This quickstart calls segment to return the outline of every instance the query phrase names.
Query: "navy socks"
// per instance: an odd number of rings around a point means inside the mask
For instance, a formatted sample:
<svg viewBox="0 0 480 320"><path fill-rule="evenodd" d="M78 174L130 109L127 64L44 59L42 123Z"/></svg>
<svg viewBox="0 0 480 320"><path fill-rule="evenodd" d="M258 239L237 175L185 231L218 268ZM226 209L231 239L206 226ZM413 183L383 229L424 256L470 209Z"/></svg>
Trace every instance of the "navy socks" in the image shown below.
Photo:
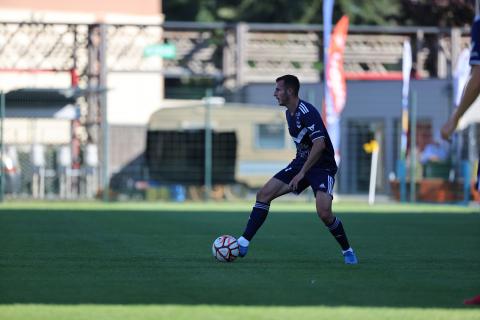
<svg viewBox="0 0 480 320"><path fill-rule="evenodd" d="M331 233L340 245L342 249L342 250L346 250L350 248L350 246L345 232L341 220L336 217L335 218L331 225L327 225L327 227Z"/></svg>
<svg viewBox="0 0 480 320"><path fill-rule="evenodd" d="M263 224L268 214L270 205L259 201L257 201L254 206L251 213L244 232L242 236L247 240L251 241L252 239ZM350 246L348 240L341 221L339 218L335 217L334 221L329 225L327 227L331 233L340 245L343 251L350 249Z"/></svg>
<svg viewBox="0 0 480 320"><path fill-rule="evenodd" d="M250 216L245 230L242 236L249 241L252 239L258 230L264 222L268 214L270 205L259 201L257 201L253 208Z"/></svg>

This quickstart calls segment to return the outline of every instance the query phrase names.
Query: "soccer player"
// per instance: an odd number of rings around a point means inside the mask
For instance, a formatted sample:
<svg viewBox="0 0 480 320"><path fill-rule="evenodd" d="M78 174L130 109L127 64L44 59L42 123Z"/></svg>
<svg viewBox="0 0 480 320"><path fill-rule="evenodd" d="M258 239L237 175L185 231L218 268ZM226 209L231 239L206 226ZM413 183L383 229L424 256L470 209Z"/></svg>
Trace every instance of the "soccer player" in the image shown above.
<svg viewBox="0 0 480 320"><path fill-rule="evenodd" d="M466 84L459 104L445 124L441 127L441 134L443 139L448 140L456 128L460 119L468 109L469 109L480 94L480 17L478 14L478 0L476 4L477 8L477 14L471 29L471 49L470 58L471 72ZM480 305L480 294L470 299L466 299L464 302L465 305ZM480 193L480 154L479 156L477 174L476 188Z"/></svg>
<svg viewBox="0 0 480 320"><path fill-rule="evenodd" d="M314 106L298 97L300 85L298 78L292 75L285 75L276 79L276 84L274 95L280 106L286 107L286 118L288 129L297 149L295 159L282 170L276 174L258 191L255 203L243 234L238 240L240 257L244 257L247 253L250 242L265 220L268 214L271 201L283 195L292 192L298 195L309 186L313 189L316 200L316 210L318 215L342 248L343 257L346 264L358 264L357 258L353 250L350 246L341 220L332 214L332 195L337 167L334 157L334 150L328 133L318 111Z"/></svg>
<svg viewBox="0 0 480 320"><path fill-rule="evenodd" d="M460 119L464 114L472 105L480 93L480 16L476 16L471 31L471 41L472 45L470 57L471 72L463 91L462 97L458 106L454 111L446 123L441 127L441 134L443 139L448 140L456 128ZM480 190L480 155L479 157L479 164L477 172L477 176L476 187L479 192Z"/></svg>

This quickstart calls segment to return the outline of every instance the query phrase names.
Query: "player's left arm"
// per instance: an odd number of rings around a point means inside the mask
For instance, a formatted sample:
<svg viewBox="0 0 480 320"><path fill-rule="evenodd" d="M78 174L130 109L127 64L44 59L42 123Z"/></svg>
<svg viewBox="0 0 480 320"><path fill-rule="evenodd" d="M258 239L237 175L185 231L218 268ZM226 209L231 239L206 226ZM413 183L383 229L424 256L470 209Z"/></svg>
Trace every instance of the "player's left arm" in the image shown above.
<svg viewBox="0 0 480 320"><path fill-rule="evenodd" d="M316 139L312 142L313 144L309 154L302 168L298 174L293 178L289 184L290 188L294 191L296 190L300 181L304 178L305 174L320 158L323 151L326 147L324 137L321 137Z"/></svg>
<svg viewBox="0 0 480 320"><path fill-rule="evenodd" d="M448 140L456 128L460 119L468 109L472 106L474 101L476 100L480 93L480 65L473 65L471 71L470 75L465 86L461 100L458 106L452 114L446 123L442 126L441 130L441 134L443 139Z"/></svg>
<svg viewBox="0 0 480 320"><path fill-rule="evenodd" d="M321 137L316 139L312 142L313 144L312 148L307 159L302 168L300 171L304 174L319 160L321 156L323 151L326 147L324 137Z"/></svg>

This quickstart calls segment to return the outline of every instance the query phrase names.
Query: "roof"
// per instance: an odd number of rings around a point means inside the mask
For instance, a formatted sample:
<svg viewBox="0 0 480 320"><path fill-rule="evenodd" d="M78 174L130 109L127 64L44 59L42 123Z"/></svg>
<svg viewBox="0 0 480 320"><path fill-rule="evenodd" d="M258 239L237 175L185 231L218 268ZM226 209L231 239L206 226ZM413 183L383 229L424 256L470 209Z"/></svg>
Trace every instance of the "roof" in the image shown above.
<svg viewBox="0 0 480 320"><path fill-rule="evenodd" d="M23 88L7 92L5 96L6 107L5 109L6 117L25 118L60 118L73 119L77 117L77 113L74 106L78 98L85 95L88 91L75 88L67 88L63 89L53 88Z"/></svg>
<svg viewBox="0 0 480 320"><path fill-rule="evenodd" d="M230 129L239 125L260 121L264 123L281 122L283 123L285 110L283 107L251 104L230 103L226 103L222 105L212 105L211 110L211 114L212 126L217 129ZM182 130L203 128L205 124L205 113L206 109L204 104L200 103L181 107L162 108L152 114L148 123L149 130L174 129Z"/></svg>

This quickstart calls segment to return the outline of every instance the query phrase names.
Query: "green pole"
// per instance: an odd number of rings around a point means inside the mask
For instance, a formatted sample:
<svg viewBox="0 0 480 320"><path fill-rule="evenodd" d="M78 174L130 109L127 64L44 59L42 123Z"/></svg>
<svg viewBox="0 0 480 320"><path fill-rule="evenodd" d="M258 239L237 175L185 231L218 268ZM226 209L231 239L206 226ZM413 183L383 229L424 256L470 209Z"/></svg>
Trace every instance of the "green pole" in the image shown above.
<svg viewBox="0 0 480 320"><path fill-rule="evenodd" d="M410 129L411 127L410 134L410 202L416 202L416 182L415 178L416 168L416 134L417 112L417 92L414 90L412 90L411 100L411 124Z"/></svg>
<svg viewBox="0 0 480 320"><path fill-rule="evenodd" d="M3 142L4 137L3 132L4 134L4 128L5 106L5 95L3 91L0 91L0 163L0 169L1 173L0 180L0 202L4 201L5 180L4 161L4 140Z"/></svg>
<svg viewBox="0 0 480 320"><path fill-rule="evenodd" d="M101 123L102 136L103 176L103 202L110 202L110 187L109 152L109 129L107 103L107 91L101 90L99 99L100 101ZM100 88L106 88L107 86L107 25L101 23L99 27L100 34L99 57L100 70L99 71L99 84Z"/></svg>
<svg viewBox="0 0 480 320"><path fill-rule="evenodd" d="M212 90L208 89L206 92L205 115L205 147L204 172L205 199L207 201L211 200L210 199L212 186L212 140L211 117L211 102Z"/></svg>

